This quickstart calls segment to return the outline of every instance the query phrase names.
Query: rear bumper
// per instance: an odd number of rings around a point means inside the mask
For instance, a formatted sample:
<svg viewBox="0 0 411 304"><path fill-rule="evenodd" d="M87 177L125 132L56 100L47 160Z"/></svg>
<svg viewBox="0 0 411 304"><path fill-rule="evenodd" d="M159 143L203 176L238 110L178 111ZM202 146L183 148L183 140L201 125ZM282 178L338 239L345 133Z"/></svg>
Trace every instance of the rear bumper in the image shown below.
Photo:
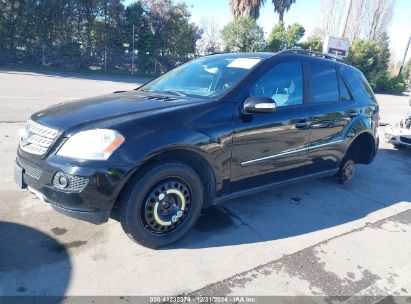
<svg viewBox="0 0 411 304"><path fill-rule="evenodd" d="M98 165L95 163L90 166L83 166L67 165L68 162L58 158L41 160L37 163L18 156L16 160L15 179L21 188L27 188L43 201L48 203L57 211L70 217L96 224L104 223L108 220L111 210L118 195L127 180L131 169L126 166L118 166L114 167L108 162L102 162ZM64 189L58 189L56 182L56 176L63 174L69 178L70 182L73 181L73 187L68 187Z"/></svg>

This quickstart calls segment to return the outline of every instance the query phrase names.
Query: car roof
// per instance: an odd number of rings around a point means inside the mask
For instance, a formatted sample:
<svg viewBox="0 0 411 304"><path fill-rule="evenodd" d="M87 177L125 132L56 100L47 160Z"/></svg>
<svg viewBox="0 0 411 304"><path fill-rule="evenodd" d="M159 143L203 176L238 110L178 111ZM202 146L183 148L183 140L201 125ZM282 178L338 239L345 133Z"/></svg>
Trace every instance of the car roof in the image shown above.
<svg viewBox="0 0 411 304"><path fill-rule="evenodd" d="M216 56L224 58L254 58L267 59L279 56L309 59L313 59L315 60L339 63L352 67L351 65L350 65L342 59L333 55L316 52L300 49L287 49L277 52L250 52L224 53L209 55L212 56Z"/></svg>
<svg viewBox="0 0 411 304"><path fill-rule="evenodd" d="M288 57L298 59L309 59L310 61L325 62L331 63L336 66L338 65L361 73L360 71L346 62L344 60L333 55L315 52L299 49L285 49L287 50L280 51L276 53L272 52L252 52L224 53L209 55L214 57L214 56L222 58L256 58L260 59L264 61L278 56L284 57Z"/></svg>
<svg viewBox="0 0 411 304"><path fill-rule="evenodd" d="M236 53L220 53L216 54L208 55L210 57L231 58L254 58L267 59L272 57L276 54L275 53L263 52L240 52Z"/></svg>

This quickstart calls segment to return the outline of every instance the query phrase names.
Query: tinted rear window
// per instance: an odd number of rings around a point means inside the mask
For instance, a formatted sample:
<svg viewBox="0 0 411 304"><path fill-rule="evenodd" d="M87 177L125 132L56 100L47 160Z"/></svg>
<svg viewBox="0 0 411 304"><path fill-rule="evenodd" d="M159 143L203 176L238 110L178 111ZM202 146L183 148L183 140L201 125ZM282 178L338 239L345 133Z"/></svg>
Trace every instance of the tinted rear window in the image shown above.
<svg viewBox="0 0 411 304"><path fill-rule="evenodd" d="M310 64L311 87L312 99L314 103L335 102L339 101L339 95L338 80L336 71L334 67L326 65L316 64Z"/></svg>
<svg viewBox="0 0 411 304"><path fill-rule="evenodd" d="M344 81L340 75L339 79L340 95L340 101L348 101L352 100L352 98L346 85Z"/></svg>
<svg viewBox="0 0 411 304"><path fill-rule="evenodd" d="M345 79L348 83L350 87L355 98L359 100L359 101L364 100L372 100L376 102L376 100L373 92L368 82L364 76L361 72L345 68L341 71Z"/></svg>

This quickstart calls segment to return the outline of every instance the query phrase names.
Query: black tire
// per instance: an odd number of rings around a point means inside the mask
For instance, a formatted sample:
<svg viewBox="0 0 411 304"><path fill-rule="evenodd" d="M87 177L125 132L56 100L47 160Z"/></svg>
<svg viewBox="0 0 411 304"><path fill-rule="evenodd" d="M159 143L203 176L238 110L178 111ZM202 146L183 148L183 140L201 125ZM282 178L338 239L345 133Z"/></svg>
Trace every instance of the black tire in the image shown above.
<svg viewBox="0 0 411 304"><path fill-rule="evenodd" d="M351 182L355 175L355 162L349 157L345 158L344 157L343 163L342 161L341 167L338 173L338 179L339 183L343 184L347 184Z"/></svg>
<svg viewBox="0 0 411 304"><path fill-rule="evenodd" d="M168 162L166 163L157 163L138 173L130 180L121 194L119 204L119 215L121 224L124 231L131 239L139 244L149 248L158 248L175 242L186 234L195 223L201 213L203 202L203 186L199 177L193 169L182 163L178 162ZM163 222L160 216L172 216L172 217L172 221ZM160 214L159 210L163 204L168 204L169 209L161 209L164 213ZM169 190L170 186L184 188L184 193L178 188ZM177 210L176 214L172 215L175 210ZM170 208L170 199L172 203Z"/></svg>

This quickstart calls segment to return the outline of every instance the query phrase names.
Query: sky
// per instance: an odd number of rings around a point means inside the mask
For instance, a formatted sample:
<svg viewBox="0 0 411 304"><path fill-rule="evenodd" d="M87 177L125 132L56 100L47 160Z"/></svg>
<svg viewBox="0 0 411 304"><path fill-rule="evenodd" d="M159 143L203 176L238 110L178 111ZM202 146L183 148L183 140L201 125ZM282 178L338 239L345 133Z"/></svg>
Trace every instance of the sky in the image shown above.
<svg viewBox="0 0 411 304"><path fill-rule="evenodd" d="M411 0L394 0L395 4L392 21L389 27L390 46L393 57L397 60L402 60L408 38L411 33ZM207 19L212 18L217 21L221 28L227 23L231 21L232 17L229 6L229 0L173 0L176 2L186 2L192 15L191 20L197 24L203 19ZM305 37L309 36L316 27L321 27L321 0L298 0L292 6L289 12L285 14L284 20L286 24L291 24L297 22L304 26L306 30ZM263 27L267 36L278 20L278 14L274 14L274 8L270 0L267 0L265 5L260 12L260 17L258 20L259 25ZM125 0L126 5L135 1L131 0ZM411 57L411 51L409 49L407 59Z"/></svg>

